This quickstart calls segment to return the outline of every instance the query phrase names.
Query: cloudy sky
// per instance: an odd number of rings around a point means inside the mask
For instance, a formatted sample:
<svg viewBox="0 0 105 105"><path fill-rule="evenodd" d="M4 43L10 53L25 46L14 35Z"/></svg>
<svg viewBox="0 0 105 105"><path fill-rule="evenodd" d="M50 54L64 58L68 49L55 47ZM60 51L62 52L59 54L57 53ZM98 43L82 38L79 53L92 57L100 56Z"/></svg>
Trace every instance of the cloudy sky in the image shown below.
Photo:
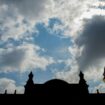
<svg viewBox="0 0 105 105"><path fill-rule="evenodd" d="M34 76L34 82L39 83L43 83L48 80L55 78L59 78L65 80L70 83L78 83L79 79L78 75L80 70L85 74L85 78L89 86L89 91L94 94L98 88L100 92L105 92L105 84L103 81L103 71L105 64L105 0L0 0L0 93L4 93L5 89L7 89L8 93L13 93L16 88L18 93L24 93L24 86L28 77L29 72L33 70Z"/></svg>

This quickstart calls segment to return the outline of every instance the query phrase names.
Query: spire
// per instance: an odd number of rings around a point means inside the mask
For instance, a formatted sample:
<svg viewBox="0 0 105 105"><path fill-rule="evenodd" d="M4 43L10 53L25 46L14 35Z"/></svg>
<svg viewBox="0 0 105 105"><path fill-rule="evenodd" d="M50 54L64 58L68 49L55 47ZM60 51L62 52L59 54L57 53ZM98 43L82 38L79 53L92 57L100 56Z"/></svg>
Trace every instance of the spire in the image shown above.
<svg viewBox="0 0 105 105"><path fill-rule="evenodd" d="M16 94L16 90L15 89L14 94Z"/></svg>
<svg viewBox="0 0 105 105"><path fill-rule="evenodd" d="M84 77L84 75L80 70L80 74L79 75L82 80Z"/></svg>
<svg viewBox="0 0 105 105"><path fill-rule="evenodd" d="M25 94L32 94L33 92L34 84L33 79L33 75L32 70L28 76L29 77L25 86Z"/></svg>
<svg viewBox="0 0 105 105"><path fill-rule="evenodd" d="M105 66L104 68L103 79L104 83L105 81Z"/></svg>
<svg viewBox="0 0 105 105"><path fill-rule="evenodd" d="M4 94L7 94L7 90L6 89Z"/></svg>
<svg viewBox="0 0 105 105"><path fill-rule="evenodd" d="M33 75L32 70L29 75L28 74L29 78L27 82L27 84L34 84L33 81Z"/></svg>
<svg viewBox="0 0 105 105"><path fill-rule="evenodd" d="M83 94L88 94L89 93L88 90L88 86L84 78L84 74L80 71L80 75L79 73L80 78L79 83L81 91Z"/></svg>
<svg viewBox="0 0 105 105"><path fill-rule="evenodd" d="M99 89L95 90L97 91L97 94L99 94Z"/></svg>
<svg viewBox="0 0 105 105"><path fill-rule="evenodd" d="M29 75L29 78L32 79L33 79L33 75L32 70Z"/></svg>
<svg viewBox="0 0 105 105"><path fill-rule="evenodd" d="M79 84L86 84L86 82L84 78L84 74L80 71L79 78L80 76Z"/></svg>

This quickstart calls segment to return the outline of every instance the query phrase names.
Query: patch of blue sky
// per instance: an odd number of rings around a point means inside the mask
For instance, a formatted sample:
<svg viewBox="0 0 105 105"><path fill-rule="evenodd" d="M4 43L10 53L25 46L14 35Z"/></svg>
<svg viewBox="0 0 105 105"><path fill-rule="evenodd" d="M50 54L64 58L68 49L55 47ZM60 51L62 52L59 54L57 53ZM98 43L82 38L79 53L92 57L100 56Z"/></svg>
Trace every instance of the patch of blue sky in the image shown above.
<svg viewBox="0 0 105 105"><path fill-rule="evenodd" d="M63 25L61 21L59 20L61 19L55 18L50 18L49 21L48 27L52 29L53 29L53 28L55 24L62 25Z"/></svg>
<svg viewBox="0 0 105 105"><path fill-rule="evenodd" d="M34 77L33 81L34 79L34 83L44 83L49 80L52 79L53 79L53 75L50 70L44 70L46 71L38 69L33 71Z"/></svg>
<svg viewBox="0 0 105 105"><path fill-rule="evenodd" d="M64 32L67 30L68 30L68 28L63 26L65 25L61 22L63 21L59 21L61 20L57 18L51 18L50 20L49 18L49 23L47 27L46 28L49 32L50 34L55 35L58 37L63 38L70 38L68 37L67 37L67 33ZM65 34L66 34L66 35L65 36Z"/></svg>
<svg viewBox="0 0 105 105"><path fill-rule="evenodd" d="M0 78L6 78L11 79L15 81L16 81L16 85L23 85L23 82L26 82L27 77L27 73L24 73L22 74L17 71L18 72L14 71L16 72L12 71L14 72L9 72L5 73L1 72L0 74Z"/></svg>
<svg viewBox="0 0 105 105"><path fill-rule="evenodd" d="M86 83L89 84L89 87L93 87L99 85L100 83L100 81L97 81L91 80Z"/></svg>
<svg viewBox="0 0 105 105"><path fill-rule="evenodd" d="M89 80L90 81L87 81L88 86L89 84L89 91L91 94L94 90L94 87L96 87L104 81L102 80L103 81L99 81Z"/></svg>
<svg viewBox="0 0 105 105"><path fill-rule="evenodd" d="M37 38L35 35L34 39L34 43L40 46L40 47L45 49L45 52L42 52L41 55L45 55L54 57L58 59L67 59L70 55L69 51L68 53L68 48L72 43L70 40L70 38L62 38L57 36L56 33L50 33L47 28L49 28L45 26L44 23L40 23L36 25L36 28L39 32ZM50 25L48 26L51 28L53 28L54 23L58 22L60 23L59 21L55 19L51 19L49 22Z"/></svg>

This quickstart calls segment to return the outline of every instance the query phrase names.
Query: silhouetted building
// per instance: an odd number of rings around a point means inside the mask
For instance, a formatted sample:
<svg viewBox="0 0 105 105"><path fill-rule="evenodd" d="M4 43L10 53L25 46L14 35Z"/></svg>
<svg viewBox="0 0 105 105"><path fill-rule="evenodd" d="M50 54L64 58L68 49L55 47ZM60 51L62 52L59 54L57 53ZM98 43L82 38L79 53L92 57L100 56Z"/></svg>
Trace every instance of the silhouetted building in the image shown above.
<svg viewBox="0 0 105 105"><path fill-rule="evenodd" d="M58 79L54 79L46 82L42 84L35 84L33 81L33 75L32 71L29 75L29 77L25 86L25 90L24 94L16 94L16 90L15 89L14 94L7 94L7 90L6 89L4 94L0 94L0 101L11 103L12 101L13 100L14 100L13 102L16 102L17 104L21 104L22 101L30 104L37 103L37 102L40 103L46 104L46 101L49 104L55 104L56 102L62 103L73 105L83 105L87 104L89 105L93 103L94 104L95 102L101 104L101 103L103 104L105 100L105 93L99 93L99 91L97 88L97 94L91 93L89 94L88 90L88 86L84 78L84 75L81 71L79 75L80 79L78 84L70 84L62 80ZM4 101L5 100L7 101Z"/></svg>
<svg viewBox="0 0 105 105"><path fill-rule="evenodd" d="M25 95L41 95L39 94L43 95L41 94L48 95L63 95L61 94L65 95L63 94L68 95L66 94L74 96L73 95L77 96L90 94L89 93L88 90L88 84L87 86L85 79L84 80L84 75L81 71L79 75L80 77L79 84L70 84L64 81L59 79L55 79L48 81L43 84L34 84L33 80L33 76L32 71L29 75L29 78L25 86Z"/></svg>

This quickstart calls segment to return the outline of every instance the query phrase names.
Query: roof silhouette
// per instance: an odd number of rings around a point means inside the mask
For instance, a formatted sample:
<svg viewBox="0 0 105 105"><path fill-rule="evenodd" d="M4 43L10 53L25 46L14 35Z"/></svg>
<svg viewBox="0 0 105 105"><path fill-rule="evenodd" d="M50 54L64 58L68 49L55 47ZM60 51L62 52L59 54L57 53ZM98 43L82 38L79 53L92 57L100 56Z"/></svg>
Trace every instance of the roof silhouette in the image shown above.
<svg viewBox="0 0 105 105"><path fill-rule="evenodd" d="M25 86L25 90L24 94L27 95L31 95L36 96L40 94L49 95L56 95L58 96L63 94L71 96L69 95L73 96L74 94L74 96L85 95L89 94L88 90L88 86L84 78L84 75L81 71L80 74L80 79L78 84L71 84L66 82L66 81L59 79L53 79L46 82L42 84L37 84L33 82L33 74L34 73L30 72L29 77Z"/></svg>

